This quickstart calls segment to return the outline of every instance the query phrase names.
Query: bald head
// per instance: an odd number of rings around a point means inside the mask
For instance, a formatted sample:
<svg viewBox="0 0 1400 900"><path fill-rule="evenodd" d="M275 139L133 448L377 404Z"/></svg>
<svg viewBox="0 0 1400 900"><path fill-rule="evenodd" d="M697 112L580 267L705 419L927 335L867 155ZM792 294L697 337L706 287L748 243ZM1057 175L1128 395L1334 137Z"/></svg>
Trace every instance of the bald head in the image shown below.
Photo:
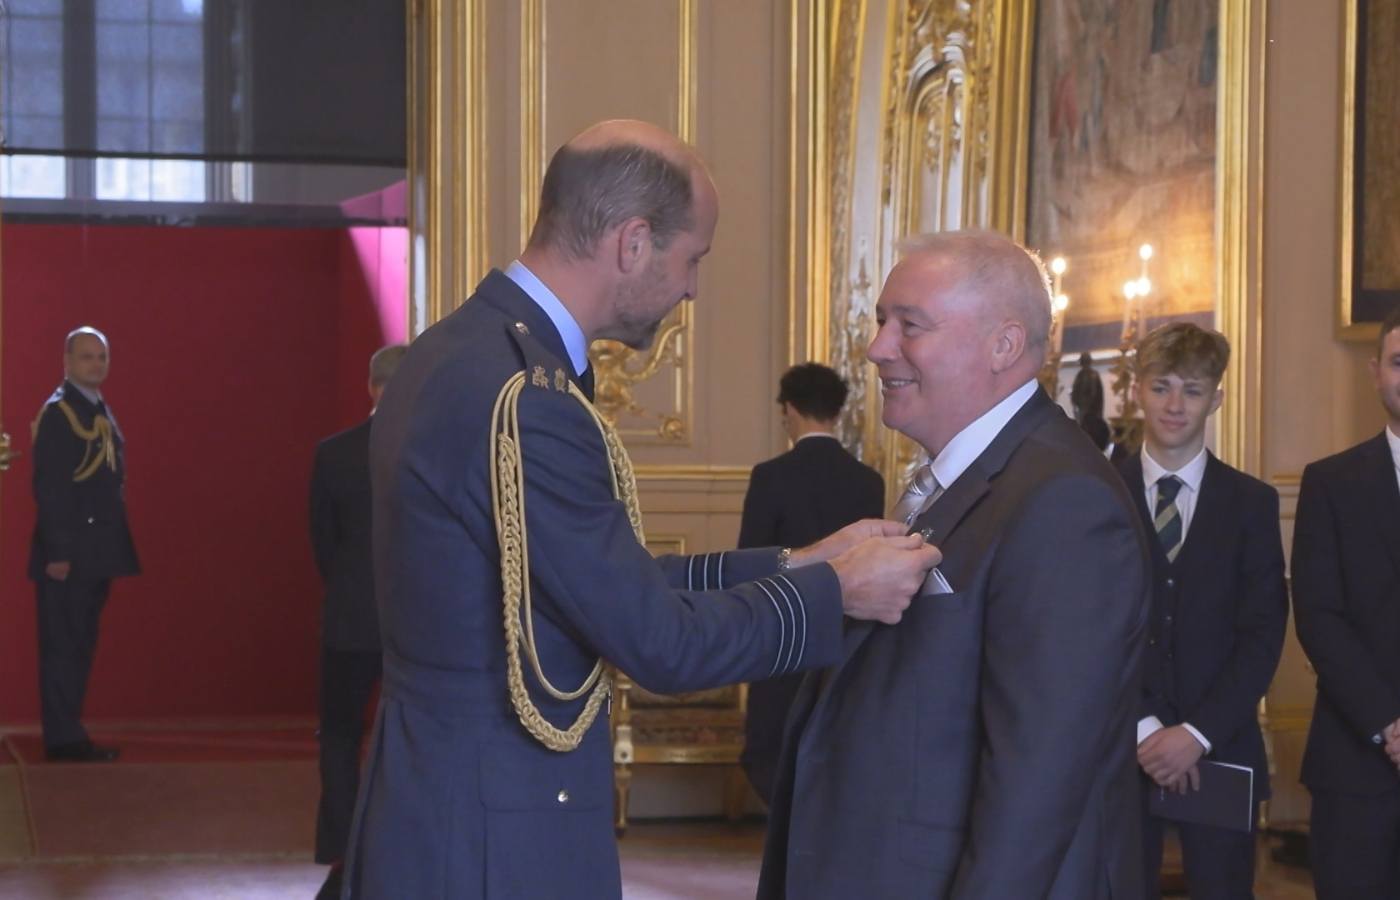
<svg viewBox="0 0 1400 900"><path fill-rule="evenodd" d="M534 250L548 249L574 259L588 259L594 252L599 239L630 220L641 219L648 224L652 242L660 250L678 233L693 228L696 195L713 196L714 187L701 161L690 147L670 133L650 123L633 120L610 120L591 126L559 149L551 160L543 182L539 214L528 244Z"/></svg>

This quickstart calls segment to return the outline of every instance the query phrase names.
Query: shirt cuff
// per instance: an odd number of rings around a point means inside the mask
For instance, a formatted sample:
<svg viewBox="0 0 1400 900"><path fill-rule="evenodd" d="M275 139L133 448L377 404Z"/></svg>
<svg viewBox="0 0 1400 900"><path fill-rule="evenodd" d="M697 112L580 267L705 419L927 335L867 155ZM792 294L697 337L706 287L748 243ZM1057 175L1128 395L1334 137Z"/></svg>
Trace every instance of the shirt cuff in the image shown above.
<svg viewBox="0 0 1400 900"><path fill-rule="evenodd" d="M1148 716L1139 720L1137 724L1137 743L1140 744L1144 741L1151 735L1164 727L1160 720L1155 716Z"/></svg>
<svg viewBox="0 0 1400 900"><path fill-rule="evenodd" d="M1205 754L1209 754L1212 750L1212 746L1205 736L1189 723L1182 723L1182 727L1186 729L1203 747Z"/></svg>

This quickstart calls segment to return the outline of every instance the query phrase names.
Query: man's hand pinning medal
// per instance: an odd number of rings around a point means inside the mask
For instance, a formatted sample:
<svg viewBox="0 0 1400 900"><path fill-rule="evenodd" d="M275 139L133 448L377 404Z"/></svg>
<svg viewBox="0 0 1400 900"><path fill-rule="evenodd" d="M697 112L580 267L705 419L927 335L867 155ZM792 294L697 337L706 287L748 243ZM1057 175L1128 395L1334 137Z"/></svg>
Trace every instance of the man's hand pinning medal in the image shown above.
<svg viewBox="0 0 1400 900"><path fill-rule="evenodd" d="M930 570L941 562L942 555L938 548L925 542L920 534L905 534L907 527L902 523L868 518L854 523L818 543L792 552L791 563L794 567L817 562L829 561L841 584L844 614L854 619L872 620L888 624L897 624Z"/></svg>

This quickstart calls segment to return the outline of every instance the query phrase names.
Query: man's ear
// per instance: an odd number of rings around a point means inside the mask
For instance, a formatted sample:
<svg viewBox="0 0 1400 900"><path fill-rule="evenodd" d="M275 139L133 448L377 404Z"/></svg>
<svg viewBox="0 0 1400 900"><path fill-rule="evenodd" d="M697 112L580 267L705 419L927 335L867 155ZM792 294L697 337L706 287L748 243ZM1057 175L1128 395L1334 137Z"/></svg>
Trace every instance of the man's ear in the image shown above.
<svg viewBox="0 0 1400 900"><path fill-rule="evenodd" d="M1027 334L1024 324L1012 318L1003 322L996 331L993 344L992 359L992 372L999 374L1011 368L1024 354L1027 342Z"/></svg>
<svg viewBox="0 0 1400 900"><path fill-rule="evenodd" d="M626 221L618 228L617 237L618 266L621 273L628 274L644 270L652 249L652 229L645 218L635 217Z"/></svg>

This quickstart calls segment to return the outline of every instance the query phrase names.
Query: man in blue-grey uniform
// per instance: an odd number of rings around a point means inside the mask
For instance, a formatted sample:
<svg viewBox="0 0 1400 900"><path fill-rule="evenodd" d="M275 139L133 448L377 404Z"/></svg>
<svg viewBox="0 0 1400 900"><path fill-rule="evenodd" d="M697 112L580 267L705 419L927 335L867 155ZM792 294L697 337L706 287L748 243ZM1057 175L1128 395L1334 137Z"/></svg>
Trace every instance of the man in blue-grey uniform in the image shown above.
<svg viewBox="0 0 1400 900"><path fill-rule="evenodd" d="M636 506L624 453L585 401L593 389L586 349L595 338L646 348L669 310L695 294L698 264L709 248L718 215L716 189L697 155L673 136L644 122L612 121L591 127L559 150L545 175L538 218L526 250L505 272L491 271L467 303L415 341L380 403L371 437L375 574L384 652L383 694L357 808L346 872L346 896L358 898L619 897L620 875L612 829L611 751L606 723L592 721L606 700L607 676L597 677L599 659L615 665L651 691L677 692L830 665L840 655L842 617L896 623L939 553L899 525L867 519L810 548L776 548L653 560L636 537Z"/></svg>

